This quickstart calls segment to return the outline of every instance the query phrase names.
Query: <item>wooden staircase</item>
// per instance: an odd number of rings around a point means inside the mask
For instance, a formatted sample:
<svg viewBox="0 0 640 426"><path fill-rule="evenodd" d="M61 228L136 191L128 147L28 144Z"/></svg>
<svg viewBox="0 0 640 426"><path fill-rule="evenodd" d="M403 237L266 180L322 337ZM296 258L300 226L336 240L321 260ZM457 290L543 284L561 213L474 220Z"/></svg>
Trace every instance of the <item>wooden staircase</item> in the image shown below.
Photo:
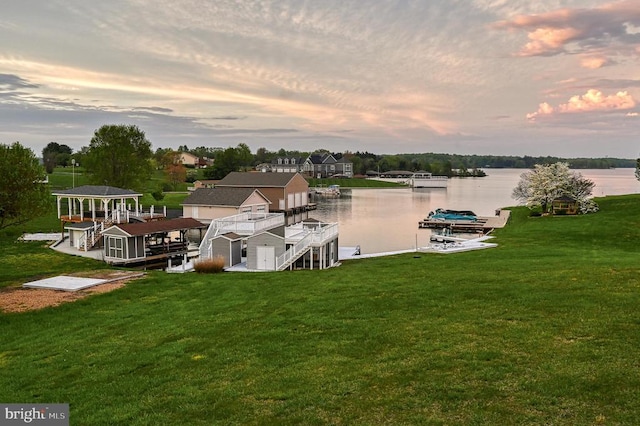
<svg viewBox="0 0 640 426"><path fill-rule="evenodd" d="M100 227L96 228L94 232L90 232L87 237L84 241L80 246L81 249L85 251L91 250L98 242L102 237L102 231L110 227L114 224L113 217L108 217L102 222Z"/></svg>

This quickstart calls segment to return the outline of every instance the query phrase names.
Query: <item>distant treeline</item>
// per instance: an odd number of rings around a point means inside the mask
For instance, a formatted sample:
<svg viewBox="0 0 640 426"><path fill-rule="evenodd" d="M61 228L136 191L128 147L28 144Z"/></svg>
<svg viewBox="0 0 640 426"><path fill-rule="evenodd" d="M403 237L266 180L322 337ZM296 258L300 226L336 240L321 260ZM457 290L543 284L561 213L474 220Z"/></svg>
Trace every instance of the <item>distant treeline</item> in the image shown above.
<svg viewBox="0 0 640 426"><path fill-rule="evenodd" d="M364 174L370 171L384 172L392 170L405 170L414 171L423 170L438 174L449 175L464 174L466 170L473 175L475 170L489 168L531 168L537 164L550 164L558 162L567 162L571 168L580 169L636 168L636 159L602 158L564 158L548 156L544 157L520 156L470 155L424 153L379 155L367 152L347 152L343 154L335 153L336 158L344 156L354 163L354 174Z"/></svg>
<svg viewBox="0 0 640 426"><path fill-rule="evenodd" d="M571 168L580 169L636 168L636 159L602 158L573 158L520 156L466 155L432 153L378 154L357 151L333 152L320 148L316 153L331 153L337 160L343 157L352 162L354 175L365 175L371 172L381 173L391 171L426 171L437 175L458 176L483 176L482 170L488 168L532 168L537 164L550 164L560 162L567 162ZM221 148L201 147L191 149L183 145L177 149L181 152L189 152L199 157L215 158L214 168L220 169L220 175L224 176L230 170L248 170L260 164L269 163L281 157L294 158L298 161L303 161L312 153L295 150L286 150L270 151L263 147L252 153L246 144L241 143L236 147ZM155 155L159 158L169 149L158 148Z"/></svg>

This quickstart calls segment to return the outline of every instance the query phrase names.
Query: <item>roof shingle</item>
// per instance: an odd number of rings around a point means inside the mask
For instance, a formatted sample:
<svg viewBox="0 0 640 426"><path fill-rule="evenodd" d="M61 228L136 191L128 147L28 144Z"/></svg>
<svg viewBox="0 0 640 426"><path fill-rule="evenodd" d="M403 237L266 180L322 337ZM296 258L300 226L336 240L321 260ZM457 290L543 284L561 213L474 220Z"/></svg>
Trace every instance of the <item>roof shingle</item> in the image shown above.
<svg viewBox="0 0 640 426"><path fill-rule="evenodd" d="M216 187L214 188L199 188L194 191L183 201L182 205L222 206L239 207L256 191L268 202L270 202L266 197L254 188L234 187Z"/></svg>
<svg viewBox="0 0 640 426"><path fill-rule="evenodd" d="M142 196L142 194L140 193L125 189L109 186L101 186L85 185L65 190L60 190L52 193L52 195L80 195L97 197L102 196L108 197L129 196Z"/></svg>

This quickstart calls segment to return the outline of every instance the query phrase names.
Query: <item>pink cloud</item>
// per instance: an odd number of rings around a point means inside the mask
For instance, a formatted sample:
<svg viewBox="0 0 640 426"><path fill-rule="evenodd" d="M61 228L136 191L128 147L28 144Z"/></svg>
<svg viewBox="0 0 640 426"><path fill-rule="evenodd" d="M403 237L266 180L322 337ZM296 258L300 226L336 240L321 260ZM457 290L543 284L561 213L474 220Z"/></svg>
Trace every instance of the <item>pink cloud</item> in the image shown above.
<svg viewBox="0 0 640 426"><path fill-rule="evenodd" d="M585 68L593 69L597 69L607 65L609 65L613 62L607 58L600 56L589 56L581 59L581 66Z"/></svg>
<svg viewBox="0 0 640 426"><path fill-rule="evenodd" d="M570 98L567 102L554 107L546 102L541 103L537 111L532 113L527 114L527 120L534 121L541 116L548 116L557 114L574 113L581 113L597 111L601 111L628 110L634 108L637 104L636 100L626 91L621 91L611 95L604 95L601 91L594 89L590 89L583 95L577 95Z"/></svg>
<svg viewBox="0 0 640 426"><path fill-rule="evenodd" d="M573 53L593 53L595 49L601 49L605 46L615 47L611 52L626 52L634 55L639 53L638 40L633 28L640 26L640 6L637 0L624 0L606 4L593 9L579 8L571 9L567 8L561 9L542 14L516 16L514 19L494 23L494 28L512 30L527 30L529 41L520 49L519 56L550 56L568 52ZM606 57L603 62L599 63L595 60L583 60L583 66L590 68L597 68L606 64Z"/></svg>

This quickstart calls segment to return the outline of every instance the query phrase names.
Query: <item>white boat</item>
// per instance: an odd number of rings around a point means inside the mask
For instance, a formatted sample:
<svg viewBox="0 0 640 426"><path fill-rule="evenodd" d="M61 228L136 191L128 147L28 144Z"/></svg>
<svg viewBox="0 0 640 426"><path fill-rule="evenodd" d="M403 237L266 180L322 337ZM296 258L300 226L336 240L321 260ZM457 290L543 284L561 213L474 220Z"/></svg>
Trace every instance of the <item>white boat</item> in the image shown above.
<svg viewBox="0 0 640 426"><path fill-rule="evenodd" d="M448 176L435 176L428 172L416 172L411 176L410 181L410 185L414 188L446 188L448 184Z"/></svg>
<svg viewBox="0 0 640 426"><path fill-rule="evenodd" d="M315 190L316 194L327 197L338 197L341 195L340 190L340 186L338 185L330 185L327 187L319 186L315 188Z"/></svg>

